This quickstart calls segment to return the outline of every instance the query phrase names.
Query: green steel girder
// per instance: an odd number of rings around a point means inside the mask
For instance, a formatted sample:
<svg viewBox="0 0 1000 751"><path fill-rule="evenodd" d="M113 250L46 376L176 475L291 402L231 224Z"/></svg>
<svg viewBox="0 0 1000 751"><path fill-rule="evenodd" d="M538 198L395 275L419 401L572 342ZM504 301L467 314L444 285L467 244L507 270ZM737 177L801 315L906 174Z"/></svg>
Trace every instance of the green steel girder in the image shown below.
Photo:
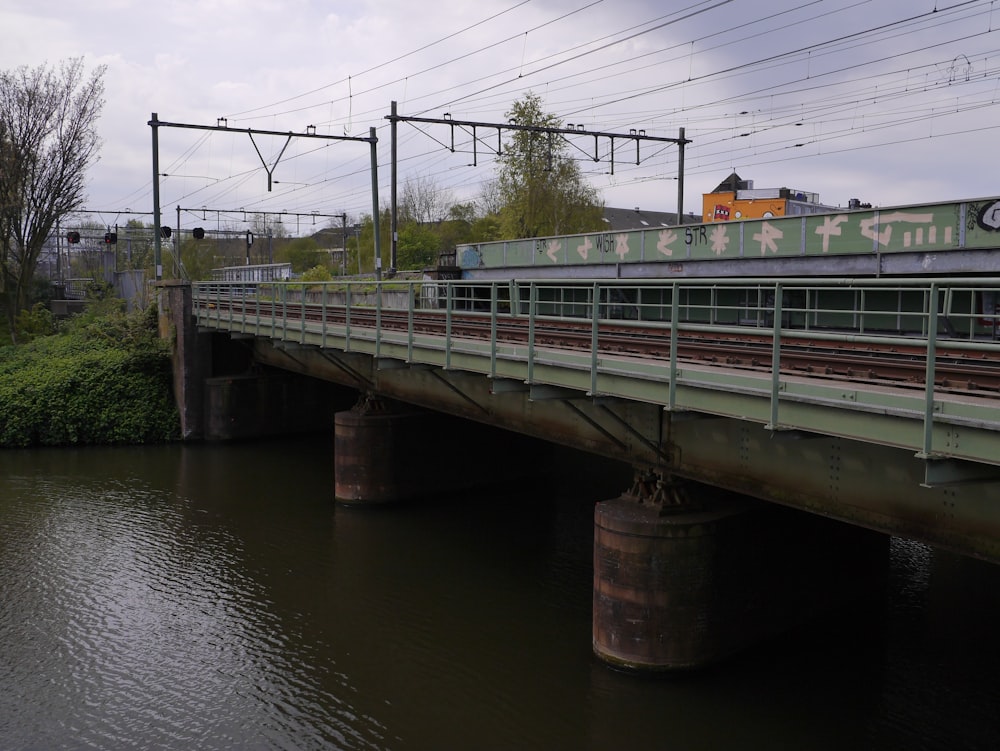
<svg viewBox="0 0 1000 751"><path fill-rule="evenodd" d="M935 398L930 432L925 430L923 392L915 389L863 388L830 380L782 376L776 384L770 370L742 370L681 363L671 390L667 365L623 357L600 357L513 345L450 341L430 335L377 335L364 329L318 331L303 324L289 329L288 339L303 344L292 354L280 350L283 329L268 319L266 327L252 320L227 321L209 317L198 322L209 328L248 333L267 329L255 342L255 356L262 362L355 387L361 382L384 396L498 426L638 465L655 466L685 477L878 530L916 539L1000 563L1000 404L993 400L966 400L945 396Z"/></svg>

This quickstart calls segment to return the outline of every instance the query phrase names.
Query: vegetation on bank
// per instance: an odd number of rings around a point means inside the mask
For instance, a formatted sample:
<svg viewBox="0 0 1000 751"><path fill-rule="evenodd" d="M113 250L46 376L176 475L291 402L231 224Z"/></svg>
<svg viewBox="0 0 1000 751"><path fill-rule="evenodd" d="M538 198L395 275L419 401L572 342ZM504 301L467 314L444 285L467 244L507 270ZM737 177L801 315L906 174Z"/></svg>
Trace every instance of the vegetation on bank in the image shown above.
<svg viewBox="0 0 1000 751"><path fill-rule="evenodd" d="M137 444L177 440L180 434L179 419L173 398L169 345L158 337L155 308L133 314L124 313L119 299L94 302L87 312L56 327L49 311L40 305L18 317L21 344L0 347L0 447L18 447L99 444Z"/></svg>

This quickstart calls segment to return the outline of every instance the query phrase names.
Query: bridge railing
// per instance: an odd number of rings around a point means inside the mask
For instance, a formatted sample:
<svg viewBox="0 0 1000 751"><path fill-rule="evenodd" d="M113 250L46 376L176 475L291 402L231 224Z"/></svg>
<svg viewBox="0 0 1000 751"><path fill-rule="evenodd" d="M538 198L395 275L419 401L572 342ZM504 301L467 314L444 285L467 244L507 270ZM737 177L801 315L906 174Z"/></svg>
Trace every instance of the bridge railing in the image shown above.
<svg viewBox="0 0 1000 751"><path fill-rule="evenodd" d="M953 455L1000 465L1000 394L980 390L971 397L956 396L938 376L940 356L972 358L973 369L987 374L999 360L1000 278L948 279L759 279L669 280L552 280L364 282L226 284L215 282L194 285L195 313L201 325L267 337L485 373L492 378L516 377L528 382L580 389L591 395L612 395L658 403L669 411L698 410L725 413L725 400L742 393L751 405L740 404L738 416L758 420L772 429L822 430L823 420L802 406L903 418L910 427L879 437L887 423L870 420L854 437L912 447L924 457ZM839 382L827 373L791 372L781 366L790 349L809 345L817 347L837 343L874 350L886 347L905 353L923 372L901 394L877 384ZM724 336L737 343L749 334L767 335L771 350L753 368L726 368L726 363L682 360L681 338ZM538 341L535 330L547 321L589 325L591 347L585 352L555 353L552 343ZM639 357L616 353L606 345L613 327L642 332L661 347L657 354ZM500 328L514 318L527 319L527 346L509 346L498 335ZM488 340L468 338L457 326L459 320L479 319L489 330ZM948 430L976 431L973 449L952 450ZM427 334L427 318L439 320L441 334Z"/></svg>

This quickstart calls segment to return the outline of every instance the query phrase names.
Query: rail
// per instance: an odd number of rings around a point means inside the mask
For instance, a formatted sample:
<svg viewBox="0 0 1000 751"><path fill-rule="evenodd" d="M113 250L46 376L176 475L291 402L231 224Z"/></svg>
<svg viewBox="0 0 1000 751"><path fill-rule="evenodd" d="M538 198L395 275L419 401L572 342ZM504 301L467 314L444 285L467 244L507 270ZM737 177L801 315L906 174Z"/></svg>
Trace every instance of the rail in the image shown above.
<svg viewBox="0 0 1000 751"><path fill-rule="evenodd" d="M937 375L944 358L972 363L984 373L999 375L1000 278L937 279L739 279L702 280L574 280L362 282L228 284L217 282L195 284L195 313L200 326L374 356L481 373L491 378L572 389L594 397L610 396L659 404L666 410L734 417L756 421L775 431L791 430L841 436L913 449L918 456L1000 464L1000 393L985 388L958 395ZM783 364L793 341L801 348L804 336L815 349L833 346L892 353L921 363L924 377L907 385L845 380L822 372L792 371ZM751 368L685 360L680 341L723 336L737 339L750 333L767 335L771 353ZM555 323L589 326L589 348L568 350L540 334ZM657 355L643 357L616 351L607 332L624 328L647 337ZM528 329L524 342L508 341L497 333L517 320ZM477 322L489 335L469 335L469 322Z"/></svg>

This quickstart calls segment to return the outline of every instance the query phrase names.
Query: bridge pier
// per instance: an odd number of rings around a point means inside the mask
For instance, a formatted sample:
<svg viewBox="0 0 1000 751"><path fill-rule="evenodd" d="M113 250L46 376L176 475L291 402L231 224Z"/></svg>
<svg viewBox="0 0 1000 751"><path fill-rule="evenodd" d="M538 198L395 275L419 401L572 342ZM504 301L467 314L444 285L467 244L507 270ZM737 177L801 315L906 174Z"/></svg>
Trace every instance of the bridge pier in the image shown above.
<svg viewBox="0 0 1000 751"><path fill-rule="evenodd" d="M662 671L702 667L721 660L758 641L774 636L854 598L879 590L887 564L888 536L793 510L641 472L630 490L617 498L597 504L595 509L593 645L596 656L611 665L638 670Z"/></svg>
<svg viewBox="0 0 1000 751"><path fill-rule="evenodd" d="M524 478L539 470L547 463L552 447L545 443L496 428L365 394L352 409L335 413L335 432L334 455L336 501L343 504L362 505L413 500Z"/></svg>

